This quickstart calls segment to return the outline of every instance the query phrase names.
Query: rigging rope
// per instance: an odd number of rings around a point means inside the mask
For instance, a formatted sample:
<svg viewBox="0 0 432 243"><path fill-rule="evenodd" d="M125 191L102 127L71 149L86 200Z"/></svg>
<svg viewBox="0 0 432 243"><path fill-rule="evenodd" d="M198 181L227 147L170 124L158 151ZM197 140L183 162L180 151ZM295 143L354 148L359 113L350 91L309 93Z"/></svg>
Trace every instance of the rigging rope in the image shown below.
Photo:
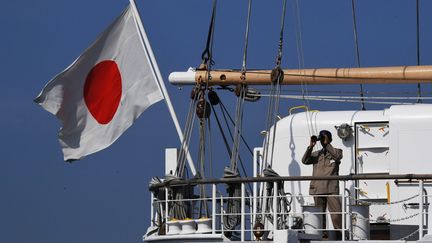
<svg viewBox="0 0 432 243"><path fill-rule="evenodd" d="M229 119L234 126L235 123L224 104L223 105L222 101L220 102L222 113L223 114L226 125L231 136L232 139L233 137L231 131L229 127L229 125L226 118L227 115ZM242 134L240 135L243 142L247 148L251 155L253 155L253 151L249 144L247 142L243 135Z"/></svg>
<svg viewBox="0 0 432 243"><path fill-rule="evenodd" d="M259 210L260 208L259 206L257 211L261 214L257 218L258 222L263 219L267 219L273 223L273 213L277 212L276 213L277 221L277 229L288 229L288 214L291 210L292 198L293 200L291 193L286 193L284 189L284 182L282 181L277 182L276 201L276 208L273 208L274 188L274 182L265 182L262 190L265 196L261 196L260 204L264 210ZM280 177L280 175L270 168L268 167L263 170L264 177ZM287 195L291 195L288 200Z"/></svg>
<svg viewBox="0 0 432 243"><path fill-rule="evenodd" d="M200 122L200 130L199 153L198 155L200 163L200 172L199 176L203 179L205 176L205 172L204 168L206 155L205 157L206 150L205 150L207 138L206 132L207 130L207 124L210 133L210 122L209 118L211 110L210 105L205 98L205 93L208 89L208 83L206 83L196 87L195 92L196 97L194 97L195 101L198 97L200 101L196 102L196 112ZM211 80L210 73L211 69L214 64L213 55L212 57L213 49L214 32L215 26L216 12L217 0L213 0L212 13L207 37L206 46L201 56L202 62L198 69L206 70L207 80ZM205 185L200 185L199 188L200 195L199 212L199 217L208 217L208 210L205 189ZM212 167L212 158L210 153L210 167ZM211 145L211 137L210 139L210 147ZM204 211L204 214L201 212Z"/></svg>
<svg viewBox="0 0 432 243"><path fill-rule="evenodd" d="M231 157L230 166L224 170L224 177L238 177L239 175L237 165L239 158L240 140L243 122L243 117L245 97L247 92L247 86L242 84L237 87L237 92L238 97L237 99L235 121L233 140L233 144L231 152ZM227 202L227 210L228 214L223 217L224 230L229 230L225 232L226 236L232 236L232 230L240 223L240 217L241 203L239 198L241 195L241 189L240 184L228 184L227 191L230 198ZM245 39L243 57L241 73L242 71L241 79L246 81L246 69L248 42L250 19L251 18L252 0L248 0L248 11L245 35Z"/></svg>
<svg viewBox="0 0 432 243"><path fill-rule="evenodd" d="M234 131L233 140L233 145L231 155L231 160L229 170L233 173L237 173L237 163L239 156L239 152L240 140L242 128L245 97L247 92L247 86L242 84L238 86L236 92L238 97L236 107L236 111ZM248 9L246 25L245 36L244 48L241 73L242 72L241 78L243 81L246 80L246 76L247 66L246 67L247 59L248 44L249 34L249 29L251 16L252 4L252 0L248 0Z"/></svg>
<svg viewBox="0 0 432 243"><path fill-rule="evenodd" d="M210 173L210 177L213 178L213 157L212 140L211 119L208 119L208 124L209 142L209 146L208 146L210 151L209 152L209 159Z"/></svg>
<svg viewBox="0 0 432 243"><path fill-rule="evenodd" d="M184 178L184 175L186 164L187 153L189 146L192 133L194 124L195 116L194 108L195 108L198 95L198 87L195 87L192 92L191 99L189 106L188 113L184 130L185 135L181 145L180 152L178 157L178 161L176 169L176 173L177 177L182 178Z"/></svg>
<svg viewBox="0 0 432 243"><path fill-rule="evenodd" d="M200 99L200 102L204 102L203 112L203 116L201 117L200 118L200 135L199 150L200 172L200 178L203 179L205 178L205 171L204 167L205 163L205 158L206 136L206 124L208 120L208 117L209 113L207 113L206 109L210 109L207 106L208 103L205 101L204 96L204 91L202 91ZM208 213L207 202L206 200L200 200L199 203L199 218L203 217L208 217ZM199 187L200 193L200 197L201 199L205 199L206 195L205 194L205 187L202 183ZM204 214L201 212L204 211Z"/></svg>
<svg viewBox="0 0 432 243"><path fill-rule="evenodd" d="M241 134L243 117L243 113L244 97L246 92L246 88L243 84L240 87L239 95L237 99L236 112L236 118L234 130L233 145L232 149L230 166L225 168L224 173L224 177L239 177L237 162L239 158L239 144L240 146L239 138ZM240 184L236 183L237 184L228 184L227 191L230 199L227 200L226 210L228 214L223 216L224 229L229 231L225 232L226 236L231 236L231 231L239 224L240 220L240 203L241 189Z"/></svg>
<svg viewBox="0 0 432 243"><path fill-rule="evenodd" d="M225 123L231 139L231 141L234 141L233 135L231 131L230 127L227 120L227 116L231 119L232 119L222 102L221 103L221 112L223 116ZM246 178L248 176L243 162L240 155L238 160L242 169L243 174ZM243 135L239 134L242 139L245 145L250 148L249 146L244 139ZM235 123L231 120L234 126ZM230 153L230 159L232 155ZM238 170L237 168L237 172L239 172ZM253 155L253 153L250 154Z"/></svg>
<svg viewBox="0 0 432 243"><path fill-rule="evenodd" d="M300 9L298 0L295 1L295 6L294 13L296 25L296 42L298 57L298 68L300 69L304 68L305 64L304 63L304 55L302 39L301 24ZM308 129L309 136L313 135L314 134L309 112L306 112L307 125ZM309 95L308 85L303 82L301 82L302 95L305 96ZM311 107L308 99L303 99L303 105L309 109Z"/></svg>
<svg viewBox="0 0 432 243"><path fill-rule="evenodd" d="M214 64L214 60L212 58L212 54L213 42L216 13L217 0L213 0L212 13L211 19L209 27L207 39L206 46L201 56L202 60L202 65L206 65L210 64L212 65Z"/></svg>
<svg viewBox="0 0 432 243"><path fill-rule="evenodd" d="M198 89L196 86L192 91L188 114L184 130L184 137L180 148L180 152L178 157L176 170L174 174L170 174L166 175L165 179L166 181L175 180L181 180L185 178L185 173L187 153L189 146L194 124L195 117L196 113L194 112L197 101L198 95ZM188 191L186 187L176 187L174 188L169 188L169 199L173 200L174 198L175 201L170 202L168 210L171 219L185 219L186 217L187 205L183 201L184 198L189 196L190 192Z"/></svg>
<svg viewBox="0 0 432 243"><path fill-rule="evenodd" d="M283 41L284 29L285 24L286 8L287 0L284 0L283 9L283 13L281 21L281 26L279 40L279 45L277 57L276 61L276 65L279 66L280 66L282 58Z"/></svg>
<svg viewBox="0 0 432 243"><path fill-rule="evenodd" d="M263 153L264 164L263 169L270 165L272 167L273 160L274 148L274 144L277 126L277 117L279 110L279 105L280 101L279 96L281 92L281 82L283 81L284 73L281 67L283 45L284 29L285 24L286 10L287 0L284 0L283 7L283 11L281 19L281 26L279 40L278 50L276 60L276 67L272 70L271 75L272 82L271 87L271 94L273 94L270 99L267 111L266 128L267 133L264 142L264 155ZM270 128L273 127L272 141L271 142L272 144L271 151L269 151L270 141Z"/></svg>
<svg viewBox="0 0 432 243"><path fill-rule="evenodd" d="M358 100L352 99L331 98L323 98L319 96L309 96L289 95L281 95L280 98L291 99L296 99L301 100L305 99L312 100L322 101L343 102L358 103ZM415 102L410 103L408 102L400 102L380 101L364 101L365 103L376 104L398 105L408 105L415 104ZM271 95L261 94L258 96L265 97L270 97L271 99ZM361 97L356 97L356 99L361 99Z"/></svg>
<svg viewBox="0 0 432 243"><path fill-rule="evenodd" d="M233 135L233 145L232 150L230 168L229 166L230 171L236 173L237 169L237 162L239 154L239 138L241 134L243 119L243 113L244 99L246 90L245 86L241 85L240 88L239 95L237 99L236 109L235 122L234 130Z"/></svg>
<svg viewBox="0 0 432 243"><path fill-rule="evenodd" d="M389 95L387 94L400 95L408 95L410 94L417 95L417 91L365 91L365 94L382 94ZM356 91L352 91L336 90L337 91L331 90L310 90L307 92L312 93L324 93L345 94L358 94L360 93ZM282 89L283 92L303 93L303 90L287 89ZM257 90L261 92L264 91L270 91L270 89L263 88L257 89ZM432 95L432 92L424 92L421 94L425 94ZM369 97L365 98L368 99Z"/></svg>
<svg viewBox="0 0 432 243"><path fill-rule="evenodd" d="M420 10L419 4L419 0L416 0L416 36L417 60L417 65L420 65L420 18L419 14ZM417 85L418 98L417 103L422 103L422 96L421 89L421 85L419 82Z"/></svg>
<svg viewBox="0 0 432 243"><path fill-rule="evenodd" d="M233 141L233 136L225 114L227 111L222 108L223 104L222 104L221 100L218 99L218 103L215 103L211 102L211 108L213 112L215 118L222 137L227 151L230 158L231 158L232 154L232 152L228 142L228 140L222 127L222 125L216 111L214 107L214 105L220 104L221 108L221 112L224 118L226 126L231 138L231 141ZM239 160L243 174L246 178L248 176L242 160L240 155ZM252 187L251 187L250 183L247 183L250 190L251 191L252 191ZM243 136L240 137L243 139ZM250 145L245 144L248 146ZM213 92L215 91L210 91ZM228 115L229 117L229 112ZM243 141L246 143L244 140Z"/></svg>
<svg viewBox="0 0 432 243"><path fill-rule="evenodd" d="M274 171L271 169L273 162L273 158L278 115L280 100L281 88L281 84L284 77L284 73L281 67L282 57L284 31L286 12L286 8L287 0L284 0L283 5L283 11L281 19L281 26L279 40L278 50L276 60L276 65L271 73L271 89L270 91L271 95L269 101L267 110L266 123L265 131L266 131L263 147L263 159L260 174L266 176L270 175L265 171ZM263 196L258 205L256 205L257 211L261 211L263 213L262 216L256 218L255 226L256 225L262 224L266 218L265 213L268 209L266 205L267 201ZM263 188L267 186L265 185L261 187L260 195L268 194L268 191ZM273 127L272 139L271 144L271 151L269 151L270 143L270 129ZM252 95L260 95L258 93ZM277 208L272 210L278 210Z"/></svg>
<svg viewBox="0 0 432 243"><path fill-rule="evenodd" d="M304 55L302 39L301 24L300 11L299 4L298 0L296 0L295 3L295 8L293 8L293 16L295 16L295 18L296 26L295 24L296 30L296 42L297 50L298 66L299 68L303 68L304 66Z"/></svg>
<svg viewBox="0 0 432 243"><path fill-rule="evenodd" d="M358 40L358 36L356 19L355 4L355 0L351 0L353 23L354 39L355 43L356 57L357 67L359 67L361 66L360 59L359 47ZM363 97L364 97L363 86L364 85L360 84L360 96ZM364 99L361 99L361 110L366 110L364 103Z"/></svg>
<svg viewBox="0 0 432 243"><path fill-rule="evenodd" d="M418 98L416 97L399 97L381 96L377 96L375 97L371 96L366 98L366 100L415 100ZM341 99L363 99L362 97L354 96L345 96L327 95L318 95L314 96L304 96L307 98L322 98ZM281 95L281 97L288 98L292 96L293 97L301 97L298 95ZM257 96L266 97L270 97L270 94L260 94ZM432 100L432 97L424 97L424 99L428 100Z"/></svg>
<svg viewBox="0 0 432 243"><path fill-rule="evenodd" d="M241 68L242 75L242 79L245 80L246 71L247 53L248 48L249 30L250 23L252 4L252 0L249 0L248 3L248 10L246 28L245 35L244 50L243 55L242 70Z"/></svg>

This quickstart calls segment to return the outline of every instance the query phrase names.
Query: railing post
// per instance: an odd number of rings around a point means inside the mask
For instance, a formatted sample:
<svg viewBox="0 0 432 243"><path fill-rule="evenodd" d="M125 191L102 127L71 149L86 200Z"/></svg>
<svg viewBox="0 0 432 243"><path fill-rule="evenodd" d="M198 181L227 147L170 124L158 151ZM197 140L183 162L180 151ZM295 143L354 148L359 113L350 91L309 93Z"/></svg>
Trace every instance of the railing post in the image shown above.
<svg viewBox="0 0 432 243"><path fill-rule="evenodd" d="M345 240L345 229L346 213L346 200L345 195L346 181L343 181L343 193L341 195L342 207L342 230L341 234L342 236L342 240Z"/></svg>
<svg viewBox="0 0 432 243"><path fill-rule="evenodd" d="M276 181L274 181L273 184L273 216L273 231L274 233L277 229L277 198L278 186Z"/></svg>
<svg viewBox="0 0 432 243"><path fill-rule="evenodd" d="M223 195L220 195L220 214L221 230L222 234L224 234L224 220L223 216L224 218L223 211L224 213L223 206L224 206L223 203Z"/></svg>
<svg viewBox="0 0 432 243"><path fill-rule="evenodd" d="M240 237L242 242L245 241L245 184L243 183L241 183L241 228Z"/></svg>
<svg viewBox="0 0 432 243"><path fill-rule="evenodd" d="M151 195L150 196L151 206L150 204L151 218L151 227L155 226L154 225L155 218L154 217L154 196L152 192L150 192Z"/></svg>
<svg viewBox="0 0 432 243"><path fill-rule="evenodd" d="M212 234L215 234L216 232L216 184L212 184Z"/></svg>
<svg viewBox="0 0 432 243"><path fill-rule="evenodd" d="M423 214L424 210L423 197L424 197L423 188L423 180L419 180L419 239L420 241L423 237L424 216Z"/></svg>
<svg viewBox="0 0 432 243"><path fill-rule="evenodd" d="M165 221L167 224L169 217L169 210L168 195L168 187L165 187Z"/></svg>
<svg viewBox="0 0 432 243"><path fill-rule="evenodd" d="M252 211L253 213L251 222L252 224L253 225L256 220L257 206L257 194L258 196L257 189L257 183L255 180L253 183L253 190L252 195L253 193L252 204ZM253 172L253 176L256 177L257 177L257 164L259 156L259 151L255 151L254 149L254 155Z"/></svg>

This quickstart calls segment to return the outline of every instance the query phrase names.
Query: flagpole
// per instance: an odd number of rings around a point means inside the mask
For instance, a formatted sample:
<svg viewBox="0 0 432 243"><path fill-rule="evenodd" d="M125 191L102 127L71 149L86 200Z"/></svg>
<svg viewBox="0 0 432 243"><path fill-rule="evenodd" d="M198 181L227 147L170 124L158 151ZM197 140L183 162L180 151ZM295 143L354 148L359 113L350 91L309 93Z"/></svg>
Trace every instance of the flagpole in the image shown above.
<svg viewBox="0 0 432 243"><path fill-rule="evenodd" d="M155 58L149 41L148 39L143 25L136 5L135 0L129 0L136 19L137 24L142 38L140 38L144 47L147 51L151 62L153 66L156 77L158 83L163 96L166 103L180 140L180 143L183 144L184 136L180 126L175 112L161 74ZM191 171L192 175L196 176L196 170L191 156L187 147L185 147L187 154L187 158L189 167Z"/></svg>

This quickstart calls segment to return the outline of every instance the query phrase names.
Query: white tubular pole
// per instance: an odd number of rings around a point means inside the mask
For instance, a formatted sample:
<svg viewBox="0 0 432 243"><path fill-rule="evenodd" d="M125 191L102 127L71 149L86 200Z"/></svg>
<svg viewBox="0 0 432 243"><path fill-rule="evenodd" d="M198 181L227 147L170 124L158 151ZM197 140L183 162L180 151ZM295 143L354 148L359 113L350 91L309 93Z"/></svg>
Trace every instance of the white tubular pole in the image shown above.
<svg viewBox="0 0 432 243"><path fill-rule="evenodd" d="M137 8L134 0L129 0L136 19L135 19L139 29L141 33L143 47L145 48L148 53L149 58L154 70L156 78L165 101L178 134L181 144L183 143L184 136L180 126L175 112L170 99L169 95L167 91L161 74L159 69L151 47L150 43L148 39ZM189 148L184 148L187 153L187 158L189 167L191 171L192 175L196 176L196 170L188 149Z"/></svg>
<svg viewBox="0 0 432 243"><path fill-rule="evenodd" d="M424 231L423 227L424 225L424 213L423 215L424 210L423 197L424 197L423 188L423 180L419 180L419 239L420 241L423 237Z"/></svg>
<svg viewBox="0 0 432 243"><path fill-rule="evenodd" d="M273 183L273 206L273 229L274 235L277 228L277 198L278 186L276 181L274 182Z"/></svg>
<svg viewBox="0 0 432 243"><path fill-rule="evenodd" d="M224 234L224 224L223 219L224 215L222 214L224 214L223 207L223 197L224 196L220 195L220 214L221 230L222 234Z"/></svg>
<svg viewBox="0 0 432 243"><path fill-rule="evenodd" d="M212 234L215 234L216 232L216 184L212 184Z"/></svg>
<svg viewBox="0 0 432 243"><path fill-rule="evenodd" d="M169 210L168 195L169 197L168 189L169 188L165 187L165 222L168 222L169 218ZM170 228L165 229L168 231L169 229Z"/></svg>
<svg viewBox="0 0 432 243"><path fill-rule="evenodd" d="M252 211L252 218L251 222L252 226L254 224L256 220L257 206L257 182L253 182L253 195L252 206L253 204ZM259 150L255 148L254 150L253 167L253 176L256 177L257 177L257 164L259 157Z"/></svg>
<svg viewBox="0 0 432 243"><path fill-rule="evenodd" d="M245 241L245 184L243 183L241 183L241 226L240 237L242 242Z"/></svg>
<svg viewBox="0 0 432 243"><path fill-rule="evenodd" d="M345 240L345 230L346 212L346 206L345 195L346 181L343 181L343 193L341 194L342 206L341 205L342 210L341 215L342 213L342 225L341 230L342 230L341 234L342 236L342 240Z"/></svg>
<svg viewBox="0 0 432 243"><path fill-rule="evenodd" d="M154 216L154 204L153 206L154 201L154 197L153 193L150 193L150 197L151 203L150 207L151 215L151 226L154 226L155 217Z"/></svg>

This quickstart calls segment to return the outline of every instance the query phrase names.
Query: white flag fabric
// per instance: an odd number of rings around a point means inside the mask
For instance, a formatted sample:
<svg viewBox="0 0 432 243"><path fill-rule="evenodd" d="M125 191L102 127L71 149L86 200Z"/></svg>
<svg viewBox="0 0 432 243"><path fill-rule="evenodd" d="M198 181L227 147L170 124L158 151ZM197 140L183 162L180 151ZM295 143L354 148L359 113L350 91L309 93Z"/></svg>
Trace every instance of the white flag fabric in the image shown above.
<svg viewBox="0 0 432 243"><path fill-rule="evenodd" d="M138 118L143 111L151 105L163 99L154 69L153 63L149 59L147 50L142 41L142 35L146 34L140 32L137 25L137 19L131 6L128 6L118 18L105 30L91 46L87 49L65 70L48 82L35 101L45 109L59 118L63 125L59 132L59 140L66 161L75 160L108 147Z"/></svg>

